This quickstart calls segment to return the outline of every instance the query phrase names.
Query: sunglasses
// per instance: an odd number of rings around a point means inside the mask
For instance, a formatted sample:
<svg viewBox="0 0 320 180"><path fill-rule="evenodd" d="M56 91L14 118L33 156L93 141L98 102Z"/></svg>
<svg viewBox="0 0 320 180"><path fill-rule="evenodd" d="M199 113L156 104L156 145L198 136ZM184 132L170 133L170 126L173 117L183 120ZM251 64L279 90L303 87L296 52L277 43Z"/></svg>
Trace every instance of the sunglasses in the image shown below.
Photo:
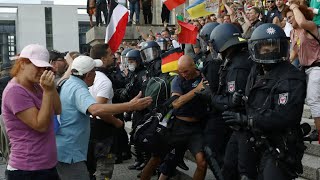
<svg viewBox="0 0 320 180"><path fill-rule="evenodd" d="M267 1L267 3L274 3L274 1Z"/></svg>

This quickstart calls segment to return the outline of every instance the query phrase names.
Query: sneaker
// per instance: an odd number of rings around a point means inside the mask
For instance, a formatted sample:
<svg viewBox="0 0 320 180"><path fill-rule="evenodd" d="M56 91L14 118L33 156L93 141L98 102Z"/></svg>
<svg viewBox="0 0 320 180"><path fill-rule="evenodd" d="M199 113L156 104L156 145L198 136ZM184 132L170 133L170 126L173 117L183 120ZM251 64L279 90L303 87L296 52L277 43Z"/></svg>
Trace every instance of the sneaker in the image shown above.
<svg viewBox="0 0 320 180"><path fill-rule="evenodd" d="M127 168L130 170L134 170L142 164L144 163L135 161L135 163Z"/></svg>
<svg viewBox="0 0 320 180"><path fill-rule="evenodd" d="M318 134L318 130L313 130L309 135L304 137L304 139L303 137L304 141L309 141L311 143L313 141L318 141L319 135Z"/></svg>
<svg viewBox="0 0 320 180"><path fill-rule="evenodd" d="M141 164L135 168L137 169L135 170L142 170L145 166L147 164L143 163Z"/></svg>

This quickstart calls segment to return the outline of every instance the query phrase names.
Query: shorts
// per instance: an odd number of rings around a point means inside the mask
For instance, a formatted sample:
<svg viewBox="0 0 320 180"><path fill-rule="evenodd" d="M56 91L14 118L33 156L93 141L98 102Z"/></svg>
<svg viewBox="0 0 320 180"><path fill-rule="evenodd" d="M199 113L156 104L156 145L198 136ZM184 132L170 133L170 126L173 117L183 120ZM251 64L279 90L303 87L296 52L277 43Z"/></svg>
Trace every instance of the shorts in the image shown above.
<svg viewBox="0 0 320 180"><path fill-rule="evenodd" d="M320 67L311 67L305 70L307 77L307 87L306 104L310 107L311 113L313 118L318 117L320 117Z"/></svg>
<svg viewBox="0 0 320 180"><path fill-rule="evenodd" d="M203 151L203 140L202 127L202 123L200 122L189 122L185 121L175 118L173 124L173 126L171 130L170 139L169 143L170 147L184 147L188 149L194 156L198 153Z"/></svg>
<svg viewBox="0 0 320 180"><path fill-rule="evenodd" d="M78 180L90 180L89 173L87 169L87 167L84 161L80 161L82 162L73 163L69 164L68 163L58 162L57 167L57 169L60 179L63 180L77 179Z"/></svg>

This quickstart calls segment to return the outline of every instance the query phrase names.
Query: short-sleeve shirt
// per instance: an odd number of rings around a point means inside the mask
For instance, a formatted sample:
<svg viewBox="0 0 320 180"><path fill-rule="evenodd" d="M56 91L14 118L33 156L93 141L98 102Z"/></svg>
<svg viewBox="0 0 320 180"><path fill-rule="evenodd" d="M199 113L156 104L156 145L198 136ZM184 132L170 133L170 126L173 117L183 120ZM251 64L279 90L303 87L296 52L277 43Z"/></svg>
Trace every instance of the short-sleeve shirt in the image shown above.
<svg viewBox="0 0 320 180"><path fill-rule="evenodd" d="M62 107L62 112L60 118L61 124L56 134L57 147L58 151L58 161L71 164L76 162L85 161L87 157L88 146L90 133L90 118L87 112L88 109L91 105L96 103L95 99L91 95L88 89L88 87L84 81L72 75L64 84L61 89L60 94L61 103Z"/></svg>
<svg viewBox="0 0 320 180"><path fill-rule="evenodd" d="M55 167L57 163L57 152L54 131L53 121L46 132L39 132L31 128L17 117L16 114L23 111L34 107L39 110L41 106L43 93L42 89L37 83L34 87L37 89L37 93L33 93L16 82L13 78L8 84L3 93L2 116L9 139L11 147L10 150L9 160L8 164L15 169L29 171L48 169ZM51 119L53 120L53 115Z"/></svg>
<svg viewBox="0 0 320 180"><path fill-rule="evenodd" d="M114 93L111 80L103 73L99 71L96 71L96 74L93 85L90 88L89 86L89 91L94 98L99 97L107 98L108 100L108 104L112 104L112 99L114 95Z"/></svg>
<svg viewBox="0 0 320 180"><path fill-rule="evenodd" d="M277 7L273 7L275 8L269 11L268 12L266 16L266 22L264 23L273 23L273 19L276 17L278 17L280 21L282 20L282 16L280 11L279 11Z"/></svg>
<svg viewBox="0 0 320 180"><path fill-rule="evenodd" d="M205 115L207 111L207 107L206 103L197 96L196 96L179 108L174 110L173 114L177 116L188 117L195 117L200 118ZM199 83L200 83L202 79L202 75L200 75L193 79L187 80L180 76L176 76L172 81L171 86L171 93L177 93L182 95L186 94L190 91L197 87Z"/></svg>
<svg viewBox="0 0 320 180"><path fill-rule="evenodd" d="M194 48L201 48L200 41L201 40L197 39L196 44L192 45L194 44L185 44L185 48L184 51L185 55L188 55L194 59L196 55L195 56Z"/></svg>

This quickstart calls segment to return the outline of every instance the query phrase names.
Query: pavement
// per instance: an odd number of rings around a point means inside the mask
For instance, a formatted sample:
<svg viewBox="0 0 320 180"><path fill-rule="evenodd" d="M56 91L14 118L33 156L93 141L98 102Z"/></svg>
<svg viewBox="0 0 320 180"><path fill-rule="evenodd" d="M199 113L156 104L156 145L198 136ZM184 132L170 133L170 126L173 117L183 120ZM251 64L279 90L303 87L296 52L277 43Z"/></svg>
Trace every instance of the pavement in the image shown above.
<svg viewBox="0 0 320 180"><path fill-rule="evenodd" d="M112 180L138 180L140 179L136 176L141 172L137 170L129 170L128 167L134 163L134 158L132 158L132 159L124 161L124 162L120 164L116 164L114 169L113 176ZM185 160L186 164L189 166L190 170L188 171L184 171L178 168L179 171L177 176L171 179L172 180L189 180L193 179L191 178L195 170L196 166L194 162L187 160ZM1 161L0 162L0 180L5 180L5 172L6 166L5 162ZM212 180L214 179L212 174L209 170L207 173L206 180ZM153 176L151 180L158 180L157 176Z"/></svg>

